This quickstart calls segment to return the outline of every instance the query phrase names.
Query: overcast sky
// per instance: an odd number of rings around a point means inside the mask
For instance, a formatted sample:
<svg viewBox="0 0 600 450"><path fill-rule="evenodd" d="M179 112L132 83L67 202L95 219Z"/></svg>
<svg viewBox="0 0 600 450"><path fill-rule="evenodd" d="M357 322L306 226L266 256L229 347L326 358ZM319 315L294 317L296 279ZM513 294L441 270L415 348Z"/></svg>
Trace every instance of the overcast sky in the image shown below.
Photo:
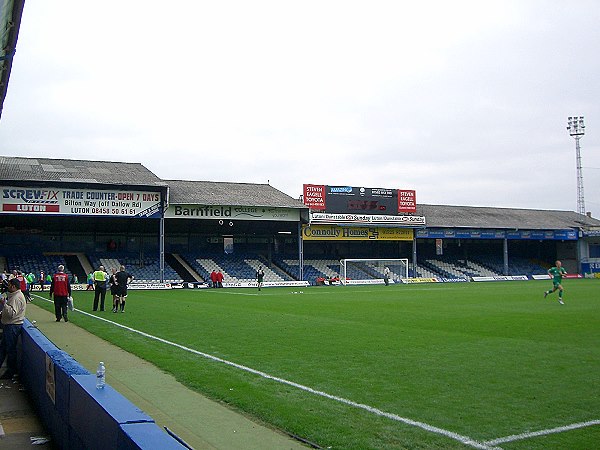
<svg viewBox="0 0 600 450"><path fill-rule="evenodd" d="M415 189L418 203L577 210L575 141L566 130L568 116L585 115L586 134L581 140L586 209L600 218L600 1L497 1L302 1L106 0L99 2L76 0L27 0L0 127L0 155L139 162L163 179L267 183L297 199L304 183Z"/></svg>

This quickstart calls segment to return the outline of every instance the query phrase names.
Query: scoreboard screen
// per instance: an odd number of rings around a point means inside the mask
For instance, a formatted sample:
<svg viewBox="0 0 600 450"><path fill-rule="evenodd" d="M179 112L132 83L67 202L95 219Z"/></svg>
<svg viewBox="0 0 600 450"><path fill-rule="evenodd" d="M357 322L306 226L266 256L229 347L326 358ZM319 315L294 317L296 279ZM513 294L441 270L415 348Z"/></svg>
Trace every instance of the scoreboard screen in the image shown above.
<svg viewBox="0 0 600 450"><path fill-rule="evenodd" d="M313 210L331 213L343 213L387 215L397 215L403 213L416 213L416 195L414 190L405 190L381 188L369 188L359 187L304 184L304 204Z"/></svg>

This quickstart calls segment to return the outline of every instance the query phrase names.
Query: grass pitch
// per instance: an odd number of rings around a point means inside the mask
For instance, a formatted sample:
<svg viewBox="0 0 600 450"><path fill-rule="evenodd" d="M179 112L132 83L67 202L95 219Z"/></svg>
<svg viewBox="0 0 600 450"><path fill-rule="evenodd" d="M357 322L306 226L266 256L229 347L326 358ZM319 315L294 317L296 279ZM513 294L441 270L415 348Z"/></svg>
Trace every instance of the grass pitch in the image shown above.
<svg viewBox="0 0 600 450"><path fill-rule="evenodd" d="M556 293L544 300L542 292L552 286L550 282L507 282L348 287L241 289L151 291L130 291L126 314L96 313L103 318L196 351L261 372L257 374L144 336L83 314L71 313L70 321L172 373L180 382L287 432L326 448L502 448L506 449L597 448L600 437L600 283L596 280L565 280L565 306L558 304ZM76 309L91 312L93 292L75 292ZM586 424L574 430L563 428L573 424ZM543 431L540 436L525 433Z"/></svg>

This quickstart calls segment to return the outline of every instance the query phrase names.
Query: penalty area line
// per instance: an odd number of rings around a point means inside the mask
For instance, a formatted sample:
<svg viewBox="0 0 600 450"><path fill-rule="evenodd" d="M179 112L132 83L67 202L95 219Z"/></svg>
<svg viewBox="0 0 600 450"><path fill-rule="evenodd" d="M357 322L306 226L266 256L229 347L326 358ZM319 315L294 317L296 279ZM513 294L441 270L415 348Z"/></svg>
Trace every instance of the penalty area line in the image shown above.
<svg viewBox="0 0 600 450"><path fill-rule="evenodd" d="M527 432L495 439L484 442L484 444L494 446L504 443L507 443L530 438L560 433L572 430L584 428L593 426L600 425L600 420L590 420L592 421L581 422L558 427L532 432Z"/></svg>
<svg viewBox="0 0 600 450"><path fill-rule="evenodd" d="M411 426L416 427L429 432L441 435L459 442L463 444L477 449L488 450L495 450L498 448L488 443L484 443L463 435L422 422L403 417L392 413L386 412L377 408L334 395L288 380L269 374L253 368L214 356L156 336L98 316L78 309L74 310L85 315L105 322L134 333L148 338L180 349L213 361L221 363L275 382L296 388L303 391L325 398L359 409L366 411L377 416L382 417ZM36 295L36 297L51 303L51 300Z"/></svg>

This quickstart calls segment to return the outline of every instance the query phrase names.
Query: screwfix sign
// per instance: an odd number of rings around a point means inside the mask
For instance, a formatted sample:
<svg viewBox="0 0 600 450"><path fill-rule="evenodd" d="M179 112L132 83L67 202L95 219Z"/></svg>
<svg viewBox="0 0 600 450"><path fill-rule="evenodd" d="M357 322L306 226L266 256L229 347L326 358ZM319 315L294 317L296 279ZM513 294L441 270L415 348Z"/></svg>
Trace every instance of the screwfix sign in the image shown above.
<svg viewBox="0 0 600 450"><path fill-rule="evenodd" d="M23 187L0 186L0 213L7 214L68 215L102 216L139 217L160 217L161 193L156 192L121 190L60 189L31 188Z"/></svg>

